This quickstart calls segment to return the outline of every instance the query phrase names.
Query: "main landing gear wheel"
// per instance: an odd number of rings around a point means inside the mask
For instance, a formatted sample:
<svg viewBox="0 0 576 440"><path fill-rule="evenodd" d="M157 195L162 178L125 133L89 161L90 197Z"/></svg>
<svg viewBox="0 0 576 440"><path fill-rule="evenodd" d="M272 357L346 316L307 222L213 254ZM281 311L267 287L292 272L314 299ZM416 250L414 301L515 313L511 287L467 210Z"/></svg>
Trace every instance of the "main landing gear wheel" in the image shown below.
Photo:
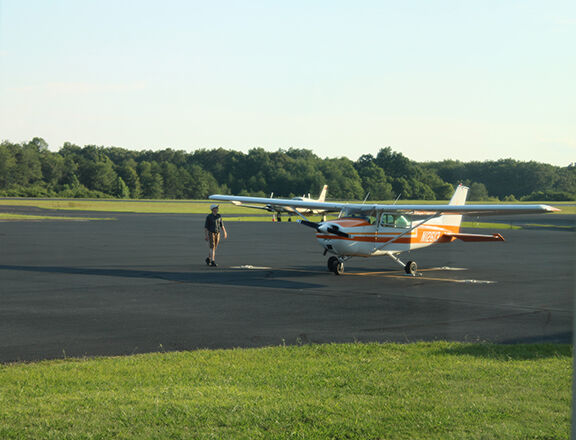
<svg viewBox="0 0 576 440"><path fill-rule="evenodd" d="M408 261L405 266L405 269L406 273L414 276L416 274L417 270L417 263L414 261Z"/></svg>
<svg viewBox="0 0 576 440"><path fill-rule="evenodd" d="M344 263L340 261L337 257L333 256L328 259L327 267L328 266L329 271L333 272L337 275L339 275L343 274L344 270Z"/></svg>

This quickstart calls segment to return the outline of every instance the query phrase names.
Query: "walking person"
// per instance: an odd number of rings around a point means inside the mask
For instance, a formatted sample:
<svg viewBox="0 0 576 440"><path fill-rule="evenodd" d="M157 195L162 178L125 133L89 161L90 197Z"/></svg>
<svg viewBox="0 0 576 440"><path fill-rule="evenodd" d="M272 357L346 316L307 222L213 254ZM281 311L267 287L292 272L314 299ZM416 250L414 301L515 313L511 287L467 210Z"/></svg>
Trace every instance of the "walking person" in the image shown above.
<svg viewBox="0 0 576 440"><path fill-rule="evenodd" d="M216 249L219 243L221 233L223 233L224 239L227 239L227 232L224 226L221 215L218 213L219 205L215 204L210 206L211 212L206 218L205 225L205 239L209 244L209 254L205 261L208 266L216 267L215 257Z"/></svg>

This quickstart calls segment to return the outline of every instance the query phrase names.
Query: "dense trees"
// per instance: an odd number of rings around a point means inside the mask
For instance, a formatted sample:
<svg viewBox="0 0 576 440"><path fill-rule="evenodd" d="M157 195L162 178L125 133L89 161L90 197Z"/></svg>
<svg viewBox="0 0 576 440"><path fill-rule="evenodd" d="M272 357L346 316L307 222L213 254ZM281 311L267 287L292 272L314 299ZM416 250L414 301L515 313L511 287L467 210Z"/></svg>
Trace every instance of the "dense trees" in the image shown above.
<svg viewBox="0 0 576 440"><path fill-rule="evenodd" d="M354 162L346 158L319 158L311 150L293 149L268 152L261 148L255 148L246 153L223 149L208 150L202 149L190 153L168 149L160 151L133 151L115 147L77 146L66 142L57 153L49 151L47 143L42 138L34 138L29 143L17 144L5 141L0 144L0 196L36 196L196 199L204 198L213 193L288 196L317 193L324 184L329 184L329 199L361 200L370 192L370 200L389 200L398 197L406 199L444 200L449 198L455 186L461 182L471 187L469 200L574 200L576 196L576 166L562 168L540 163L506 160L466 163L452 160L430 163L417 163L388 147L381 149L376 156L364 155Z"/></svg>

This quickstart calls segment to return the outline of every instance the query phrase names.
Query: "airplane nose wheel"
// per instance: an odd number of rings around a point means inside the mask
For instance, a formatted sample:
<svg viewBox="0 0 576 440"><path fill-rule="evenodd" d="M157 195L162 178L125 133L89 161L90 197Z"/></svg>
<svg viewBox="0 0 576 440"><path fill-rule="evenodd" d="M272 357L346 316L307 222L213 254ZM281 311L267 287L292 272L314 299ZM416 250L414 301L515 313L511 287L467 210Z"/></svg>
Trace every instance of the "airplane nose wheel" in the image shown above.
<svg viewBox="0 0 576 440"><path fill-rule="evenodd" d="M344 270L344 263L334 256L333 256L328 259L327 265L329 271L333 272L337 275L339 275L343 274Z"/></svg>

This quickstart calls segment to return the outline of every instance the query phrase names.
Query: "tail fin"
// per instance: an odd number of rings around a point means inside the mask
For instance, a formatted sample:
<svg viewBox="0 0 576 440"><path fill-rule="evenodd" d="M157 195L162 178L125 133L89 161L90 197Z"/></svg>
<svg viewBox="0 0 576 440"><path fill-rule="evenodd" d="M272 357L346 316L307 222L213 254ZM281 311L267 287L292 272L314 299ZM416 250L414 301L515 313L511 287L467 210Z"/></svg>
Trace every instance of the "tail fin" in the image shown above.
<svg viewBox="0 0 576 440"><path fill-rule="evenodd" d="M469 188L460 184L456 189L448 205L465 205L468 192ZM462 215L444 215L442 217L444 225L455 226L459 228L462 220Z"/></svg>
<svg viewBox="0 0 576 440"><path fill-rule="evenodd" d="M327 185L324 185L318 199L319 202L324 202L326 197L327 191Z"/></svg>

